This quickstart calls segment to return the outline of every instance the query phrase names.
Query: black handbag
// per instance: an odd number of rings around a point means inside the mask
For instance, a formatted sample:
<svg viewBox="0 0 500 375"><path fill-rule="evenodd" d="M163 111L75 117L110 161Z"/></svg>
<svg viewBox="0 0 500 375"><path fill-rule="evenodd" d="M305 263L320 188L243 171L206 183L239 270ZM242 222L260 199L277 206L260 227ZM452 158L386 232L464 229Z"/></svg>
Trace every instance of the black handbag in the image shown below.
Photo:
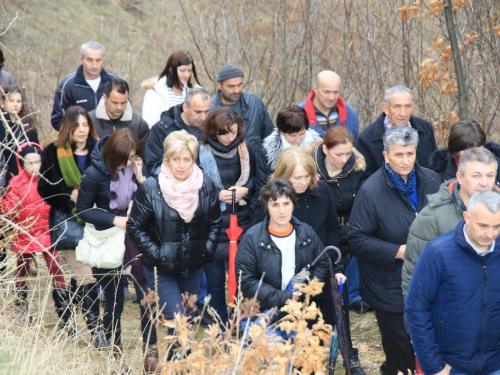
<svg viewBox="0 0 500 375"><path fill-rule="evenodd" d="M83 238L85 223L78 223L76 218L71 212L67 212L62 210L53 208L51 211L51 242L54 250L75 250L79 242Z"/></svg>

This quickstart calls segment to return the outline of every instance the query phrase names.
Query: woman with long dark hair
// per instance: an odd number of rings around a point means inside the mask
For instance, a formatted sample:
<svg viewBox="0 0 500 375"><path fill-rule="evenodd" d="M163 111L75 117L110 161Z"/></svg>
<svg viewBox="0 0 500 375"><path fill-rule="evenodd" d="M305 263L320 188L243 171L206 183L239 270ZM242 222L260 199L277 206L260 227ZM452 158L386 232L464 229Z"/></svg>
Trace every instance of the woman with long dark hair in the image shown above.
<svg viewBox="0 0 500 375"><path fill-rule="evenodd" d="M146 91L143 101L142 117L151 127L160 120L161 113L176 105L183 103L189 89L195 87L196 83L200 87L195 65L190 53L184 50L176 50L168 58L165 66L159 76L154 78L149 79L143 82L142 86ZM194 76L195 85L193 85L191 76Z"/></svg>
<svg viewBox="0 0 500 375"><path fill-rule="evenodd" d="M58 227L65 224L57 218L66 219L76 214L76 201L78 197L82 176L91 163L90 156L98 139L92 122L86 110L78 106L71 106L66 112L62 120L60 129L56 140L45 148L42 154L40 171L41 175L38 184L38 192L51 207L49 218L49 227L53 232ZM59 290L60 298L59 309L65 312L61 321L61 326L68 326L70 335L74 330L67 324L73 310L71 303L81 303L87 325L92 337L91 341L94 346L99 347L105 346L100 331L99 306L95 285L96 281L92 274L91 268L77 261L75 254L76 243L74 248L62 248L55 243L51 243L66 260L71 270L70 292L63 290Z"/></svg>

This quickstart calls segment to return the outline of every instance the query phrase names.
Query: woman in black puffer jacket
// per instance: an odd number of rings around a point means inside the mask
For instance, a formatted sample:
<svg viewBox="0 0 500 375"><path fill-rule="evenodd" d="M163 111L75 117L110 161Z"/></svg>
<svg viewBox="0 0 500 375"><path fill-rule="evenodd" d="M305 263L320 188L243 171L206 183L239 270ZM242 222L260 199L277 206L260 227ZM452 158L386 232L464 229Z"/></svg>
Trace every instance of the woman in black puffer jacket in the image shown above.
<svg viewBox="0 0 500 375"><path fill-rule="evenodd" d="M223 323L227 323L228 317L226 302L225 286L226 278L226 264L229 259L229 239L225 231L229 228L230 215L232 211L232 200L233 190L235 194L235 213L238 219L238 224L245 232L251 225L250 199L253 195L256 166L255 158L251 148L244 140L243 118L232 107L220 107L214 111L206 121L200 147L200 166L213 181L217 190L217 194L222 213L222 229L214 260L206 265L205 269L207 280L208 293L212 296L210 304L217 312Z"/></svg>
<svg viewBox="0 0 500 375"><path fill-rule="evenodd" d="M154 290L156 284L154 268L158 269L157 282L160 306L167 304L163 312L166 319L173 320L175 312L183 312L181 293L198 294L204 265L213 259L219 236L222 219L216 189L211 179L205 175L195 163L198 150L198 143L195 137L183 130L171 133L164 141L164 155L160 173L149 178L139 189L127 225L127 231L131 239L143 254L142 260L150 288Z"/></svg>
<svg viewBox="0 0 500 375"><path fill-rule="evenodd" d="M76 206L78 215L88 223L93 224L97 230L105 230L116 226L125 229L128 218L127 213L129 204L134 198L137 186L145 181L143 174L143 152L137 136L127 128L117 130L111 135L105 137L97 143L91 155L91 166L86 169L81 181ZM112 347L121 347L121 334L120 319L123 308L124 296L121 275L121 267L114 269L104 269L92 267L92 271L94 276L101 285L105 296L105 307L103 321L107 344Z"/></svg>

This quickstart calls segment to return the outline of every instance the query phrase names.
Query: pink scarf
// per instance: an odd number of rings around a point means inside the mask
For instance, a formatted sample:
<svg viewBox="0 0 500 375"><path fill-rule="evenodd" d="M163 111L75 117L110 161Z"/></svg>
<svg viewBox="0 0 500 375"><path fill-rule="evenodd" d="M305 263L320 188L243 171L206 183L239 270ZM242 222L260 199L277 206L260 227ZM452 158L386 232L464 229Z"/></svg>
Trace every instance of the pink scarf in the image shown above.
<svg viewBox="0 0 500 375"><path fill-rule="evenodd" d="M161 172L159 175L159 185L166 203L172 208L177 211L183 220L187 223L191 221L198 206L199 198L199 191L202 186L203 180L203 174L200 168L195 163L193 166L189 177L183 181L176 180L167 164L162 163L161 168Z"/></svg>

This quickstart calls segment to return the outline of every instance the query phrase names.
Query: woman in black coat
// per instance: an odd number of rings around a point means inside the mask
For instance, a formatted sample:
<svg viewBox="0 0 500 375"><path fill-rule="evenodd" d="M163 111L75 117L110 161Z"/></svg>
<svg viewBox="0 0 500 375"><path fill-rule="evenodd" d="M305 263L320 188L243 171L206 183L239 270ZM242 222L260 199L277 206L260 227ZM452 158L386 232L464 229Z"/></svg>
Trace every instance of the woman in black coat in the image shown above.
<svg viewBox="0 0 500 375"><path fill-rule="evenodd" d="M245 231L251 226L251 215L249 205L254 190L255 164L255 158L250 146L244 141L244 133L243 120L236 110L230 107L220 107L214 111L206 121L200 147L200 166L213 181L217 190L218 198L222 213L222 228L215 256L214 261L205 265L208 288L207 292L212 296L210 303L216 310L223 323L227 323L228 317L226 303L225 286L226 264L229 258L229 239L226 232L229 226L230 216L233 211L232 206L233 191L235 195L235 213L238 219L238 226Z"/></svg>
<svg viewBox="0 0 500 375"><path fill-rule="evenodd" d="M184 312L181 293L198 294L204 265L213 259L218 241L222 219L216 189L211 179L205 175L195 163L198 151L198 143L195 137L183 130L171 133L163 142L165 151L160 173L149 178L139 189L127 226L127 231L131 239L142 253L142 260L150 288L155 290L157 285L160 307L166 305L163 312L166 319L173 320L175 312ZM157 275L153 272L156 267Z"/></svg>
<svg viewBox="0 0 500 375"><path fill-rule="evenodd" d="M85 171L91 164L91 155L98 138L91 120L86 110L78 106L71 106L66 112L62 120L61 125L56 141L48 145L42 153L40 172L42 176L38 181L38 192L51 207L49 218L49 226L51 230L60 225L64 225L64 222L55 222L56 210L64 212L69 216L76 214L76 206L81 178ZM95 285L96 281L90 267L81 263L76 260L75 249L61 248L53 243L60 255L64 256L71 269L71 294L66 290L60 290L55 293L61 300L59 304L60 311L65 311L61 320L64 326L70 317L73 308L66 308L68 303L80 303L85 316L85 320L92 337L91 341L93 345L99 347L105 344L100 332L99 306L98 295Z"/></svg>
<svg viewBox="0 0 500 375"><path fill-rule="evenodd" d="M334 200L339 220L342 226L342 232L340 244L340 248L343 254L347 254L350 260L345 270L348 281L348 299L345 306L359 313L371 311L371 307L362 299L359 290L359 273L356 255L351 252L347 243L347 231L349 218L356 195L364 180L363 174L366 167L364 156L354 148L354 139L349 131L342 127L331 127L325 134L322 141L309 145L306 151L311 152L317 166L317 171L319 179L327 182Z"/></svg>
<svg viewBox="0 0 500 375"><path fill-rule="evenodd" d="M293 276L314 260L324 247L321 241L311 226L296 219L292 214L298 203L292 184L287 179L275 178L263 187L259 200L266 214L265 219L251 228L244 234L240 243L236 257L236 273L241 276L240 290L245 298L253 298L258 289L257 299L262 310L283 307L287 300L300 300L301 292L293 292L285 289ZM328 257L323 257L311 271L311 279L315 277L320 281L327 282L328 276ZM262 284L259 289L259 283L264 271L265 275Z"/></svg>
<svg viewBox="0 0 500 375"><path fill-rule="evenodd" d="M290 181L297 195L298 205L294 211L294 215L298 220L311 226L324 245L340 247L342 225L339 222L335 205L328 184L324 181L316 181L316 164L313 158L304 150L293 147L284 151L279 158L272 178L283 178ZM323 314L326 324L337 325L331 294L331 286L328 281L324 287L323 292L318 298L318 305ZM341 263L332 267L333 273L332 277L336 278L338 284L346 282L345 267L348 261L348 251L341 247L343 258ZM364 373L360 367L356 348L351 348L351 374L360 375ZM254 217L254 224L262 220L262 208L256 210ZM349 334L350 336L348 309L346 308L345 316ZM336 260L336 254L331 252L329 255L335 256L334 261ZM345 292L343 297L347 300L347 293Z"/></svg>
<svg viewBox="0 0 500 375"><path fill-rule="evenodd" d="M119 129L109 136L105 137L97 143L91 155L91 165L82 177L76 207L79 216L88 223L93 224L96 230L105 230L116 226L124 229L128 220L127 211L130 203L133 199L138 186L144 182L142 157L143 153L137 135L128 129ZM105 305L103 323L108 346L121 347L121 326L120 322L124 299L123 283L121 281L121 267L114 269L105 269L93 267L92 271L94 276L101 285L105 298Z"/></svg>

